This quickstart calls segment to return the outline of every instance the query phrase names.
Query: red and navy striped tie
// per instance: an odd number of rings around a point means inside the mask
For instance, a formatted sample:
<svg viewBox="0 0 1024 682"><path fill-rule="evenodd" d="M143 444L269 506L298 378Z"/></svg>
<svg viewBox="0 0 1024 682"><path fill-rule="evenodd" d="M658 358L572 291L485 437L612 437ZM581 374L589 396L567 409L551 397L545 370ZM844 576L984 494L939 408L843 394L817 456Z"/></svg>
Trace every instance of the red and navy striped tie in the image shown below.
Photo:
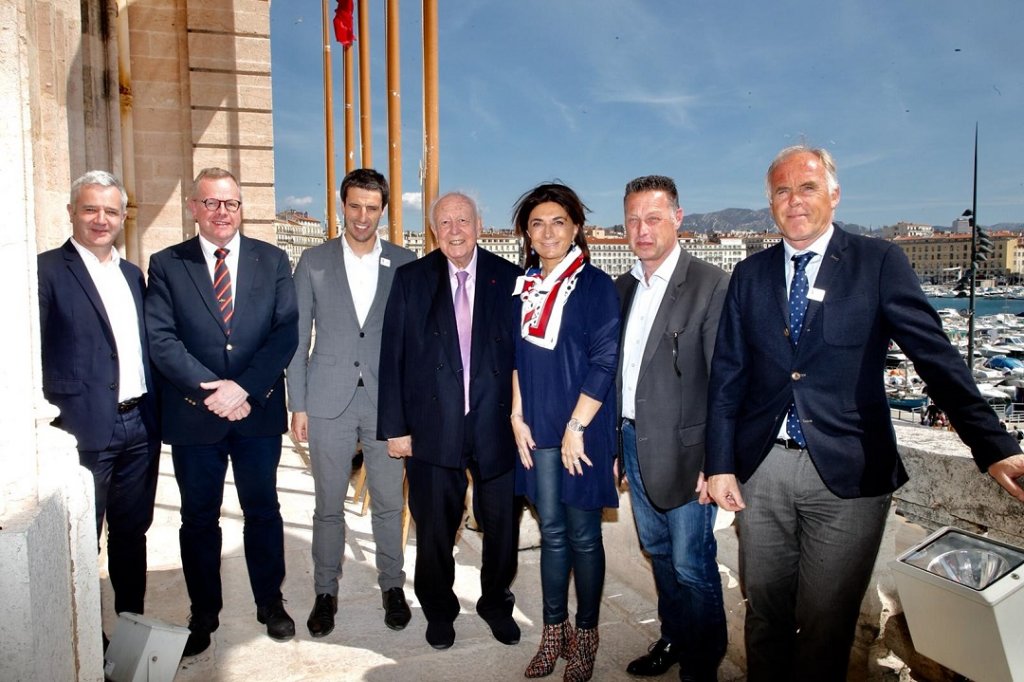
<svg viewBox="0 0 1024 682"><path fill-rule="evenodd" d="M230 334L233 309L231 277L226 261L230 250L223 248L218 248L215 252L216 261L214 271L214 290L226 332Z"/></svg>

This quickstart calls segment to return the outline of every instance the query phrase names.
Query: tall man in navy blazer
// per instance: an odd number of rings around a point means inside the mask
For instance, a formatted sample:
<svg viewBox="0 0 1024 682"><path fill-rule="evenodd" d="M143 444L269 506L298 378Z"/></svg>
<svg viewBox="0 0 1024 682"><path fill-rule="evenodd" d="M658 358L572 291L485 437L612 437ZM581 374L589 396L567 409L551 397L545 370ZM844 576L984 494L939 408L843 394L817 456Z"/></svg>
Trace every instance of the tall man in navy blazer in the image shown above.
<svg viewBox="0 0 1024 682"><path fill-rule="evenodd" d="M190 635L184 653L191 656L208 648L223 603L220 576L221 533L219 518L229 457L243 514L245 556L259 621L272 639L281 640L294 636L294 623L282 606L281 587L284 578L283 527L276 490L276 472L287 422L283 373L297 346L297 310L295 292L286 253L273 246L241 235L242 197L235 177L221 168L201 170L193 185L189 205L200 235L151 256L146 317L154 365L161 375L161 404L165 441L170 444L181 498L182 525L179 533L183 569L191 602Z"/></svg>
<svg viewBox="0 0 1024 682"><path fill-rule="evenodd" d="M514 314L512 293L520 268L476 246L482 224L475 203L467 196L453 192L440 197L431 209L431 225L440 249L397 270L385 314L379 373L378 438L388 440L389 454L406 458L410 510L416 523L417 552L414 587L428 623L425 639L435 648L448 649L456 639L453 623L461 608L453 590L455 565L452 552L463 515L468 470L473 476L475 517L483 531L481 579L482 594L475 608L501 643L516 644L521 634L511 615L515 599L510 589L517 567L518 524L514 501L514 460L516 452L511 426ZM468 368L464 366L454 298L459 292L460 279L469 298L470 329L461 329L470 343Z"/></svg>
<svg viewBox="0 0 1024 682"><path fill-rule="evenodd" d="M1011 494L1024 502L1024 490L1013 480L1024 473L1024 455L980 395L960 355L951 347L904 254L891 242L846 233L831 223L840 195L834 162L826 150L801 146L784 149L770 165L766 178L769 202L784 242L742 261L732 275L717 339L710 380L706 472L712 498L724 509L739 512L741 581L748 601L745 631L749 680L845 680L859 608L868 583L894 491L908 479L899 458L882 380L886 352L891 338L911 358L934 400L943 408L980 467ZM810 253L805 282L798 278L796 291L806 291L806 311L798 328L790 324L788 284L799 267L790 259Z"/></svg>
<svg viewBox="0 0 1024 682"><path fill-rule="evenodd" d="M38 255L38 266L44 396L61 410L55 425L77 437L80 463L92 472L95 484L97 537L106 516L108 569L115 596L115 612L143 613L147 571L146 534L153 517L160 445L143 314L144 284L141 269L120 257L115 246L126 211L127 193L118 179L106 171L90 171L72 182L68 209L74 234L61 247Z"/></svg>

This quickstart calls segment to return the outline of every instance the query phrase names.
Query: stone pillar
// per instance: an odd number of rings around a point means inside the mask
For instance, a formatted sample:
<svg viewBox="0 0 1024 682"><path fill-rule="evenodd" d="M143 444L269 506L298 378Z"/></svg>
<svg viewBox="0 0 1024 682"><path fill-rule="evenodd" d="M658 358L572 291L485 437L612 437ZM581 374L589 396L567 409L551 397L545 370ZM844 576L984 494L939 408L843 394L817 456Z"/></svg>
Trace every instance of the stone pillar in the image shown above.
<svg viewBox="0 0 1024 682"><path fill-rule="evenodd" d="M69 162L67 88L74 82L67 67L77 59L73 37L81 8L77 0L36 1L16 0L0 4L0 153L5 162L0 167L0 198L8 209L9 225L0 244L0 286L4 292L6 331L0 338L0 350L8 361L0 364L0 383L8 397L0 414L0 583L0 603L4 604L5 617L0 620L0 680L103 680L96 545L91 478L79 467L73 439L47 425L57 413L42 397L36 267L36 222L57 220L66 199L55 203L58 195L66 196Z"/></svg>

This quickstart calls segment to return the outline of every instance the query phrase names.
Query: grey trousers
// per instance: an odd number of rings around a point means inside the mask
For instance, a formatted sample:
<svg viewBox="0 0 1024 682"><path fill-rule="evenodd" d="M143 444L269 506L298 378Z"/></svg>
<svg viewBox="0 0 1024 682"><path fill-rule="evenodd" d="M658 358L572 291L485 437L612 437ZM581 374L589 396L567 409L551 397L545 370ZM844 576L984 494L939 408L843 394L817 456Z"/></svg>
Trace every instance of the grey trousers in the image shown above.
<svg viewBox="0 0 1024 682"><path fill-rule="evenodd" d="M747 509L737 514L740 556L740 576L747 600L745 635L749 682L768 680L814 680L818 682L844 681L862 600L872 572L890 506L891 495L841 500L826 488L806 451L790 450L776 445L741 490Z"/></svg>
<svg viewBox="0 0 1024 682"><path fill-rule="evenodd" d="M350 404L339 417L332 419L309 417L308 431L310 455L315 492L312 550L316 594L337 595L344 554L345 540L344 503L348 488L357 441L361 442L368 487L371 498L371 523L376 549L376 567L378 571L378 583L382 591L403 586L405 581L402 528L404 461L388 457L386 443L375 439L377 414L364 387L359 387Z"/></svg>

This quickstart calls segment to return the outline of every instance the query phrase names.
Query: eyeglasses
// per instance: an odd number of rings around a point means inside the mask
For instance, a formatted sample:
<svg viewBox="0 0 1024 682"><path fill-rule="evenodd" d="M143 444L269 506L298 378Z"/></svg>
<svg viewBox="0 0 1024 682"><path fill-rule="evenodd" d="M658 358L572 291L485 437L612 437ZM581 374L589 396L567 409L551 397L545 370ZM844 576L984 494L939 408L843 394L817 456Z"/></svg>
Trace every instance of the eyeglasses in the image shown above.
<svg viewBox="0 0 1024 682"><path fill-rule="evenodd" d="M229 212L233 213L238 211L240 209L242 202L236 199L220 200L213 198L208 198L200 201L200 202L208 211L217 211L222 206Z"/></svg>

